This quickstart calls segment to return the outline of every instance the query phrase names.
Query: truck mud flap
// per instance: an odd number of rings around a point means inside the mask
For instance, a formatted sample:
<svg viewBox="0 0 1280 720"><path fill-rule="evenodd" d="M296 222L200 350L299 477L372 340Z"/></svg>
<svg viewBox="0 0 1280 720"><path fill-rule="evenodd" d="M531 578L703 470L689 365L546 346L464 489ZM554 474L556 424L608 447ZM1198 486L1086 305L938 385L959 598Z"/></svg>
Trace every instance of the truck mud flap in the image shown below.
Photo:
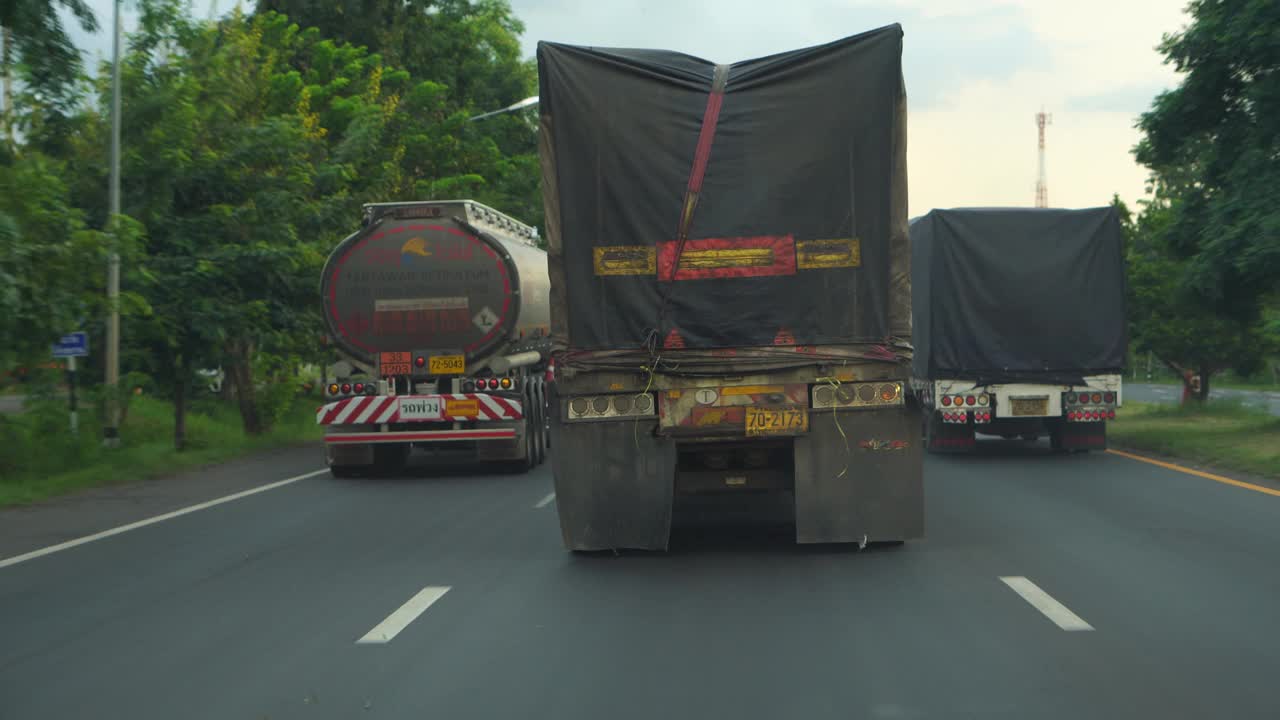
<svg viewBox="0 0 1280 720"><path fill-rule="evenodd" d="M1051 445L1054 450L1063 451L1081 451L1106 450L1108 446L1107 440L1106 425L1105 421L1076 423L1057 420L1050 424Z"/></svg>
<svg viewBox="0 0 1280 720"><path fill-rule="evenodd" d="M674 443L660 441L653 437L654 422L634 422L564 423L555 420L552 424L552 443L556 450L551 454L555 481L556 502L564 543L568 549L578 551L621 549L666 550L668 546L671 523L676 452Z"/></svg>
<svg viewBox="0 0 1280 720"><path fill-rule="evenodd" d="M907 540L924 537L923 462L919 409L832 413L813 412L810 433L795 440L795 468L796 542L801 543L853 543Z"/></svg>

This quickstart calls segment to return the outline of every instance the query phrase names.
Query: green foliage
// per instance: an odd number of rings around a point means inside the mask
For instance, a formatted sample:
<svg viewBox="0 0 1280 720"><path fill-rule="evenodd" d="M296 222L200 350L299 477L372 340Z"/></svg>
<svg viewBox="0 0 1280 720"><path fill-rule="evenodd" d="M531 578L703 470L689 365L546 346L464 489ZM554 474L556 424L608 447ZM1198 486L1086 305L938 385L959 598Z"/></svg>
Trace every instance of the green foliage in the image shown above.
<svg viewBox="0 0 1280 720"><path fill-rule="evenodd" d="M194 407L188 421L186 450L179 454L172 446L174 408L169 402L146 394L134 398L128 418L121 425L122 448L107 451L101 444L101 417L88 410L82 413L81 431L77 437L69 434L66 401L45 400L20 416L0 416L0 507L31 502L83 488L121 481L131 482L169 475L209 463L228 460L255 451L316 440L322 431L314 423L315 398L297 394L283 411L283 418L271 432L254 438L245 434L235 410L225 404L212 402Z"/></svg>
<svg viewBox="0 0 1280 720"><path fill-rule="evenodd" d="M1271 478L1280 478L1280 418L1261 410L1230 401L1214 401L1209 403L1180 406L1165 406L1126 402L1117 420L1109 424L1108 434L1112 442L1120 446L1163 454L1208 464L1224 470L1252 473Z"/></svg>
<svg viewBox="0 0 1280 720"><path fill-rule="evenodd" d="M97 21L88 3L83 0L6 0L0 4L0 31L3 35L3 51L0 57L0 75L10 79L15 69L21 70L21 79L29 86L43 95L58 114L67 114L76 98L75 87L82 66L79 50L73 45L59 14L60 9L68 11L86 33L97 31Z"/></svg>
<svg viewBox="0 0 1280 720"><path fill-rule="evenodd" d="M298 23L266 6L250 16L237 11L217 22L193 21L185 0L140 0L141 19L122 60L122 217L107 218L110 66L103 64L91 84L97 102L69 105L34 86L24 91L21 117L25 146L0 151L0 341L0 367L47 353L48 341L88 317L94 349L102 347L103 280L107 251L115 246L122 255L123 371L137 373L150 392L174 399L180 417L203 368L223 367L247 431L264 432L283 416L299 362L323 359L316 287L320 267L331 248L356 227L362 202L473 197L537 224L541 218L534 125L527 116L501 116L473 124L468 117L522 99L536 90L533 66L519 57L519 24L503 0L277 2L304 19ZM86 87L69 76L63 87L79 101ZM19 0L26 9L60 4ZM121 383L119 401L126 401L133 384Z"/></svg>
<svg viewBox="0 0 1280 720"><path fill-rule="evenodd" d="M1160 50L1184 76L1180 87L1160 95L1139 123L1145 136L1136 149L1137 159L1152 170L1168 203L1167 243L1186 263L1186 283L1198 294L1232 317L1248 322L1258 314L1260 301L1280 288L1280 206L1275 201L1275 188L1280 186L1280 113L1280 21L1280 4L1270 0L1194 0L1187 6L1193 22L1182 32L1167 36Z"/></svg>
<svg viewBox="0 0 1280 720"><path fill-rule="evenodd" d="M0 167L0 368L47 359L50 345L62 334L81 328L80 320L98 317L105 309L103 289L106 260L111 241L108 235L88 228L83 213L71 205L67 188L61 180L61 164L36 153L27 153ZM126 220L119 225L119 246L124 257L136 258L139 252L137 223ZM146 303L132 293L123 299L132 312L143 312Z"/></svg>
<svg viewBox="0 0 1280 720"><path fill-rule="evenodd" d="M1208 380L1215 373L1230 368L1242 375L1248 375L1261 367L1267 355L1276 349L1263 324L1257 317L1223 314L1199 295L1187 281L1194 261L1182 257L1171 247L1170 238L1176 213L1168 200L1156 194L1136 219L1117 198L1126 235L1131 335L1138 352L1149 351L1181 375L1182 369L1189 369L1202 376L1202 397L1207 398L1210 387Z"/></svg>

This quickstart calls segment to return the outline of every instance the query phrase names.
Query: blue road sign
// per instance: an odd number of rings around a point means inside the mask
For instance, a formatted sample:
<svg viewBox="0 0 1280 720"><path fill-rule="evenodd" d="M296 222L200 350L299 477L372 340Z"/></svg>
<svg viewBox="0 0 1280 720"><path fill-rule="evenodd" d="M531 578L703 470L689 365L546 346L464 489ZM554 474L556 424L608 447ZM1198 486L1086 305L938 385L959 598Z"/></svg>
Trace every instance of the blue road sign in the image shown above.
<svg viewBox="0 0 1280 720"><path fill-rule="evenodd" d="M87 332L76 332L63 336L53 347L53 357L57 358L82 357L89 355Z"/></svg>

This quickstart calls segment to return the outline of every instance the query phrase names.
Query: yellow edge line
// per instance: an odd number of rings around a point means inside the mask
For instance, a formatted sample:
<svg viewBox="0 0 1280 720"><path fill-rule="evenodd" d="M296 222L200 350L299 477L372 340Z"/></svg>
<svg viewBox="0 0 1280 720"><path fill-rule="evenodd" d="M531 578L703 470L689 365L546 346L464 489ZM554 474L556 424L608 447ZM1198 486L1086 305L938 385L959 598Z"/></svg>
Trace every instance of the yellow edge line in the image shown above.
<svg viewBox="0 0 1280 720"><path fill-rule="evenodd" d="M1274 496L1280 497L1280 490L1265 487L1197 470L1139 455L1123 451L1108 449L1107 452L1138 461L1158 466L1164 468L1196 476L1222 483Z"/></svg>

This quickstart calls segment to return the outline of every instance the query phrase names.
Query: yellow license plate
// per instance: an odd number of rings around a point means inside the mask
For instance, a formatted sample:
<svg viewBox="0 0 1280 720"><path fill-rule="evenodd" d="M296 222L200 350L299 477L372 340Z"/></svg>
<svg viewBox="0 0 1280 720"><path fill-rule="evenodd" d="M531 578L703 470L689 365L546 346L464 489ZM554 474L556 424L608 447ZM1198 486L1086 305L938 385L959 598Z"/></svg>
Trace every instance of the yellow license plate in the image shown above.
<svg viewBox="0 0 1280 720"><path fill-rule="evenodd" d="M1048 414L1048 397L1041 398L1011 398L1011 407L1013 416L1044 416Z"/></svg>
<svg viewBox="0 0 1280 720"><path fill-rule="evenodd" d="M454 399L446 399L444 414L449 417L460 417L469 418L478 416L479 412L478 401L473 399L464 400Z"/></svg>
<svg viewBox="0 0 1280 720"><path fill-rule="evenodd" d="M463 374L466 368L465 359L464 355L439 355L429 357L429 373L433 375L440 375Z"/></svg>
<svg viewBox="0 0 1280 720"><path fill-rule="evenodd" d="M808 432L808 414L806 409L798 408L766 408L750 406L746 408L745 420L746 432L747 436L770 435L784 435Z"/></svg>

